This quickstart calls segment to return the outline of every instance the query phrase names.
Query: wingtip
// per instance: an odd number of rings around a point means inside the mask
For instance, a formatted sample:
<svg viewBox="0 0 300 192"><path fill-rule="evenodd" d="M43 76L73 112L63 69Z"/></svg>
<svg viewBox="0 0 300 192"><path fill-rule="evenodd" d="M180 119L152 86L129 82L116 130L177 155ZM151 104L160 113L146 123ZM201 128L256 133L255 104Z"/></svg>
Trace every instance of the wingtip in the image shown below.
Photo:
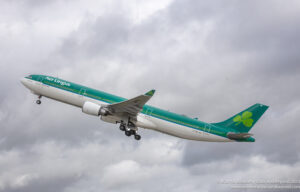
<svg viewBox="0 0 300 192"><path fill-rule="evenodd" d="M144 95L150 96L153 96L155 92L155 90L153 89L149 91Z"/></svg>
<svg viewBox="0 0 300 192"><path fill-rule="evenodd" d="M267 105L262 104L260 103L255 104L263 108L268 109L270 107Z"/></svg>

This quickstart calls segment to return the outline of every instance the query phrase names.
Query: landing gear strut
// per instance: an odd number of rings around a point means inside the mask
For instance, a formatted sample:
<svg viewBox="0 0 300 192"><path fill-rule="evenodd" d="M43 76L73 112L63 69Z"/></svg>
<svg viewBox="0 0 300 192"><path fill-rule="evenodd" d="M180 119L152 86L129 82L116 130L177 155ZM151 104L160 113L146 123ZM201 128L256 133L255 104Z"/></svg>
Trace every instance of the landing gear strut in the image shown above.
<svg viewBox="0 0 300 192"><path fill-rule="evenodd" d="M41 100L39 100L43 97L40 95L38 96L38 100L36 100L36 104L40 105L41 104Z"/></svg>
<svg viewBox="0 0 300 192"><path fill-rule="evenodd" d="M141 136L137 134L137 128L134 123L133 124L130 120L127 124L122 121L121 121L119 129L122 131L124 131L125 135L129 137L132 135L134 135L134 137L136 140L140 140L141 138Z"/></svg>

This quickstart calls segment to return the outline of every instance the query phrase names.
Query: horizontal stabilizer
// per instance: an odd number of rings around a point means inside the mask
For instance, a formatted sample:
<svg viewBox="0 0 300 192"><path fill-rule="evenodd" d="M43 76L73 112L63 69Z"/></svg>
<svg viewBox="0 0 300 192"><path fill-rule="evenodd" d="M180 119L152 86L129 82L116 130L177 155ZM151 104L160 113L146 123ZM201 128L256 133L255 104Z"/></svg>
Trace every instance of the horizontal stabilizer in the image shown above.
<svg viewBox="0 0 300 192"><path fill-rule="evenodd" d="M250 133L237 133L229 132L228 134L227 132L227 137L230 139L237 140L250 138L250 137L254 135Z"/></svg>

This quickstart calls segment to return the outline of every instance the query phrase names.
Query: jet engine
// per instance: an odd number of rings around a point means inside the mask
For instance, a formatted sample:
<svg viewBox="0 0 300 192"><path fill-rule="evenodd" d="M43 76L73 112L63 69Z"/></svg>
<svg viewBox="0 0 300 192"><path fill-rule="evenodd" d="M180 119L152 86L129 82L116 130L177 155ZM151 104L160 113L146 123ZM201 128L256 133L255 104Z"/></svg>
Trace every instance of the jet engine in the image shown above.
<svg viewBox="0 0 300 192"><path fill-rule="evenodd" d="M92 102L86 101L83 106L82 108L82 112L90 115L98 116L100 115L105 116L109 114L108 110L103 107L102 107L98 104Z"/></svg>

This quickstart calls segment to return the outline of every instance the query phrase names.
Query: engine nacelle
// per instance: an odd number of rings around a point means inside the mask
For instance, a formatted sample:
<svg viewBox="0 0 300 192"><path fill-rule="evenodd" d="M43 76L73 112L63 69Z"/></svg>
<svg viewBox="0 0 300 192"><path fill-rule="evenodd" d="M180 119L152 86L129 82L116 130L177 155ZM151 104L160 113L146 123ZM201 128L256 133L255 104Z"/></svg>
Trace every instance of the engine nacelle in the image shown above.
<svg viewBox="0 0 300 192"><path fill-rule="evenodd" d="M100 114L100 112L101 106L97 104L87 101L86 101L83 106L82 108L82 112L90 115L99 116Z"/></svg>
<svg viewBox="0 0 300 192"><path fill-rule="evenodd" d="M101 116L107 116L109 113L109 111L105 108L101 107L99 113Z"/></svg>
<svg viewBox="0 0 300 192"><path fill-rule="evenodd" d="M92 102L86 101L83 106L82 108L82 112L83 112L90 115L99 116L99 115L103 116L107 116L109 113L109 112L106 108L102 107L98 104Z"/></svg>

